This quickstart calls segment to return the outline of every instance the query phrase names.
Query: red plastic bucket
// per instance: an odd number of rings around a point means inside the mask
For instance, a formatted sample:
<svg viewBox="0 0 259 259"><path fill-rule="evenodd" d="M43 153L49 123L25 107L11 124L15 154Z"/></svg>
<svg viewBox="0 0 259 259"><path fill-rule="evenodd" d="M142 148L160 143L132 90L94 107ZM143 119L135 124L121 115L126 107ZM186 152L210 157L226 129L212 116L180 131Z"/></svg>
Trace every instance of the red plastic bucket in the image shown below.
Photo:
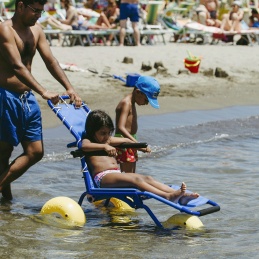
<svg viewBox="0 0 259 259"><path fill-rule="evenodd" d="M194 60L186 59L184 60L185 68L186 68L192 73L198 73L201 60L200 59Z"/></svg>

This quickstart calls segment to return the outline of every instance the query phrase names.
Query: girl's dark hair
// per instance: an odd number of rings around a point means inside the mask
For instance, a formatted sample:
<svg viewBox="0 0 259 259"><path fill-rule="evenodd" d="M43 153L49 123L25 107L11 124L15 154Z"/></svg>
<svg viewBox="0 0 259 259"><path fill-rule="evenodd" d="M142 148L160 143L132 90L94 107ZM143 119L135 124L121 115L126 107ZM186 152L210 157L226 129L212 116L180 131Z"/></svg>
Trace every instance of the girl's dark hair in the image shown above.
<svg viewBox="0 0 259 259"><path fill-rule="evenodd" d="M108 114L101 110L95 110L90 112L86 120L85 127L85 138L89 139L92 142L96 142L95 137L95 133L103 127L106 127L110 129L111 134L112 134L114 130L114 126L113 122L111 118Z"/></svg>
<svg viewBox="0 0 259 259"><path fill-rule="evenodd" d="M19 2L23 2L24 6L27 7L29 5L36 3L40 3L41 5L45 5L47 2L47 0L16 0L15 5L15 7L16 9Z"/></svg>

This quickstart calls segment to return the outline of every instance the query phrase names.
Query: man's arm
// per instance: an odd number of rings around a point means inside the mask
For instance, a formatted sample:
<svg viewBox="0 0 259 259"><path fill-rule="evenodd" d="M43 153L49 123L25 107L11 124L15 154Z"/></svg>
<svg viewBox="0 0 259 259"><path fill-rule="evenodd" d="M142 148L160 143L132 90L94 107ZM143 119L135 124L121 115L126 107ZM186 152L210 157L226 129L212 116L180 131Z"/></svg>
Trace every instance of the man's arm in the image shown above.
<svg viewBox="0 0 259 259"><path fill-rule="evenodd" d="M75 101L76 106L79 107L81 106L82 102L81 98L79 96L75 91L73 87L68 79L66 75L60 66L57 60L53 55L50 48L45 36L45 35L42 29L37 25L38 26L39 34L39 38L37 46L37 50L38 50L47 68L53 77L65 88L68 95L69 95L72 102Z"/></svg>

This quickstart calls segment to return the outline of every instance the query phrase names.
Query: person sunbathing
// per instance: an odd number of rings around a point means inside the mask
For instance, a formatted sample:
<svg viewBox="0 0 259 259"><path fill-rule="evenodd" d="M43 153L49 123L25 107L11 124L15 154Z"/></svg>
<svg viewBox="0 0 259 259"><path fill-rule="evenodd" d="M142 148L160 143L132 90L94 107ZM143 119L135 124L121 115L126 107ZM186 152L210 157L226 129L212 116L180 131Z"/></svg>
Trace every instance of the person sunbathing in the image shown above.
<svg viewBox="0 0 259 259"><path fill-rule="evenodd" d="M97 186L103 188L136 188L142 191L146 191L151 192L175 203L179 202L183 205L185 205L191 200L198 198L200 194L186 192L186 184L183 182L178 190L175 190L167 185L159 182L151 177L135 173L122 173L119 169L117 162L115 158L116 154L116 149L114 146L124 143L134 143L133 141L127 138L115 137L111 136L114 130L114 125L110 116L103 111L99 110L94 110L89 113L85 125L86 134L83 139L81 148L83 152L86 152L86 161L92 176ZM105 156L91 155L87 156L87 152L91 152L93 151L104 151L108 154Z"/></svg>
<svg viewBox="0 0 259 259"><path fill-rule="evenodd" d="M242 27L242 21L244 16L244 12L241 8L242 6L242 2L240 1L234 1L232 5L232 9L228 14L224 14L222 20L221 27L219 27L223 30L228 31L237 31L237 32L241 31Z"/></svg>
<svg viewBox="0 0 259 259"><path fill-rule="evenodd" d="M68 30L83 30L94 29L92 30L99 29L104 29L109 28L109 23L107 20L108 24L104 22L102 24L98 24L87 19L82 18L78 13L78 11L70 2L70 0L61 0L60 2L62 7L66 10L66 15L65 19L57 18L53 16L49 16L46 20L41 23L43 26L47 24L49 24L53 29Z"/></svg>
<svg viewBox="0 0 259 259"><path fill-rule="evenodd" d="M219 6L219 4L218 0L201 0L198 7L195 9L197 17L196 18L198 22L204 25L218 27L220 27L221 21L217 19L217 14Z"/></svg>

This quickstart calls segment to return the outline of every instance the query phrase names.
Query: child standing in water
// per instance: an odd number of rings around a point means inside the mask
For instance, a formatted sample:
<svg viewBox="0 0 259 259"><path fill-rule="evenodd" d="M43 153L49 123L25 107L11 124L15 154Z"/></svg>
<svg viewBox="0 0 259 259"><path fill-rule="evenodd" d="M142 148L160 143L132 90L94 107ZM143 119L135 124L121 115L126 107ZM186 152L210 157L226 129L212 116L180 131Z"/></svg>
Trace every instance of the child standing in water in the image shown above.
<svg viewBox="0 0 259 259"><path fill-rule="evenodd" d="M114 130L114 126L111 117L101 110L96 110L91 112L90 112L87 118L85 127L86 135L82 142L82 152L100 151L104 151L108 154L105 156L92 155L86 156L86 161L92 176L97 186L103 188L110 188L115 187L124 188L136 188L142 191L149 191L175 203L179 202L184 205L188 203L190 200L198 198L200 194L194 193L186 193L186 186L183 182L179 190L175 190L168 186L155 180L151 177L142 175L135 173L123 173L119 170L117 162L115 158L117 152L115 146L116 146L122 143L132 143L136 142L126 138L113 137L112 134Z"/></svg>
<svg viewBox="0 0 259 259"><path fill-rule="evenodd" d="M134 142L138 142L136 134L138 129L136 104L141 106L150 103L153 108L159 108L157 98L160 91L160 87L156 79L152 77L148 76L140 76L137 81L135 85L134 90L120 101L116 108L116 125L115 136L128 138ZM121 171L128 173L135 173L136 169L136 162L138 159L137 150L130 148L124 149L117 149L117 160L120 164ZM149 153L152 151L148 146L147 148L139 149L140 151Z"/></svg>

